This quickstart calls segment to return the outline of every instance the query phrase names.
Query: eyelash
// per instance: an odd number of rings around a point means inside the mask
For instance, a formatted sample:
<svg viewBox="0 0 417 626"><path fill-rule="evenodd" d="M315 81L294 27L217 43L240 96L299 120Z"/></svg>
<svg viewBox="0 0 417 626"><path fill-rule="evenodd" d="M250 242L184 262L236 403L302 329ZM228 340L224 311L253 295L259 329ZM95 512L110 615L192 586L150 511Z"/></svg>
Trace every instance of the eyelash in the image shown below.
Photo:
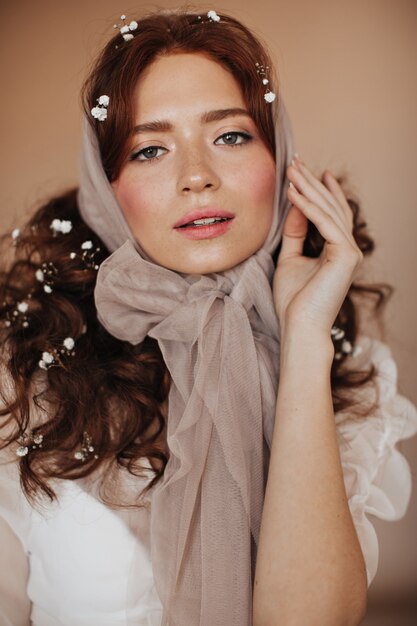
<svg viewBox="0 0 417 626"><path fill-rule="evenodd" d="M240 143L228 144L215 144L218 145L226 145L230 147L235 147L242 146L246 144L254 138L251 135L245 132L239 131L229 131L219 136L215 141L217 142L218 140L230 135L234 135L245 140ZM155 149L165 149L160 146L149 146L132 154L129 159L130 161L145 162L151 162L159 160L161 156L155 156L151 158L147 159L139 159L138 157L143 154L148 150Z"/></svg>

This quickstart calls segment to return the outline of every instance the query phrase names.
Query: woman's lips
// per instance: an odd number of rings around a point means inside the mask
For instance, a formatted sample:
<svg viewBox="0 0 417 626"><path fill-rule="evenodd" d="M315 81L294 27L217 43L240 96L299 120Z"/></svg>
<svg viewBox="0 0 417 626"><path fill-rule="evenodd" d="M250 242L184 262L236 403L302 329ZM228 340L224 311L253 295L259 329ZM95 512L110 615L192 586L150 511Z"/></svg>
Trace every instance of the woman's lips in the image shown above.
<svg viewBox="0 0 417 626"><path fill-rule="evenodd" d="M187 228L194 220L201 220L207 218L222 218L233 219L235 216L235 214L224 210L217 207L204 207L206 208L197 209L185 215L179 220L174 224L174 228L178 229L187 225ZM199 226L199 228L203 228L203 226Z"/></svg>
<svg viewBox="0 0 417 626"><path fill-rule="evenodd" d="M176 231L189 239L205 239L217 237L225 233L231 226L234 219L233 217L225 220L205 225L196 225L190 224L180 227L176 227ZM204 219L202 218L193 218L196 219ZM220 217L218 214L216 217Z"/></svg>
<svg viewBox="0 0 417 626"><path fill-rule="evenodd" d="M222 235L231 227L235 214L213 206L195 210L183 216L174 226L175 230L187 238L195 240L213 238ZM219 218L222 220L207 224L201 223L214 218ZM196 224L192 222L199 222Z"/></svg>

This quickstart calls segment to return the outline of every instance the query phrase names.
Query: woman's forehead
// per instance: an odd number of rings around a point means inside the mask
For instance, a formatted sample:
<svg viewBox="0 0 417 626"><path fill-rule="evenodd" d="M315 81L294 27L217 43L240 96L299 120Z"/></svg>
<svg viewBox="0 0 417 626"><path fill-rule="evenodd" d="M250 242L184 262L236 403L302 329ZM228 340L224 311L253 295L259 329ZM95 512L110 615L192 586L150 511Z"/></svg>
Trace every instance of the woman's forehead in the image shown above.
<svg viewBox="0 0 417 626"><path fill-rule="evenodd" d="M218 62L202 54L196 53L178 53L158 57L143 73L138 80L134 93L134 103L142 122L151 112L154 116L155 111L173 112L180 107L183 111L192 110L203 112L214 109L246 107L240 85L233 75Z"/></svg>

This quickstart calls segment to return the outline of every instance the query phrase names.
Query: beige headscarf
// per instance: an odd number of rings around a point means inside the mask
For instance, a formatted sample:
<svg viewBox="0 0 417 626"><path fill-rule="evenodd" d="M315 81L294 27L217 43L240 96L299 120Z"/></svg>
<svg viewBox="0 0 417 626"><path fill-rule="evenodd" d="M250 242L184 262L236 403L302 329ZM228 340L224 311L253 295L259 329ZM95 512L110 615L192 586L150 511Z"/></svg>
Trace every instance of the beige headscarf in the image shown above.
<svg viewBox="0 0 417 626"><path fill-rule="evenodd" d="M113 336L136 345L148 335L157 340L172 378L166 438L171 453L163 478L153 490L151 510L151 555L156 588L164 609L161 626L250 626L252 622L252 598L256 556L272 435L279 370L279 326L272 299L271 284L274 268L271 255L279 243L288 209L286 169L293 155L291 126L284 106L280 99L276 128L276 152L277 174L274 219L265 244L257 253L230 270L201 276L180 274L151 262L135 240L126 222L102 167L95 135L86 121L84 133L79 200L82 217L112 251L99 270L95 295L99 320Z"/></svg>

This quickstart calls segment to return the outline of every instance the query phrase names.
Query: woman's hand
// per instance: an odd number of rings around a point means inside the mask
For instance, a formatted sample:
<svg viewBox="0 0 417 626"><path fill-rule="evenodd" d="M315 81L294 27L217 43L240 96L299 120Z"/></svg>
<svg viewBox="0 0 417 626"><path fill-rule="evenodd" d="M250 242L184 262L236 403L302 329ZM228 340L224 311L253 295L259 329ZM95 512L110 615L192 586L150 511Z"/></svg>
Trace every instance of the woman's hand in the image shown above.
<svg viewBox="0 0 417 626"><path fill-rule="evenodd" d="M284 225L282 245L273 281L273 298L283 334L288 327L299 328L304 332L316 332L330 336L330 331L347 293L363 260L363 255L352 236L353 222L353 215L342 189L333 175L327 170L323 176L324 184L314 176L300 159L295 157L287 170L288 177L295 187L288 188L288 197L292 204ZM322 253L319 258L309 258L302 255L308 220L315 225L325 241Z"/></svg>

